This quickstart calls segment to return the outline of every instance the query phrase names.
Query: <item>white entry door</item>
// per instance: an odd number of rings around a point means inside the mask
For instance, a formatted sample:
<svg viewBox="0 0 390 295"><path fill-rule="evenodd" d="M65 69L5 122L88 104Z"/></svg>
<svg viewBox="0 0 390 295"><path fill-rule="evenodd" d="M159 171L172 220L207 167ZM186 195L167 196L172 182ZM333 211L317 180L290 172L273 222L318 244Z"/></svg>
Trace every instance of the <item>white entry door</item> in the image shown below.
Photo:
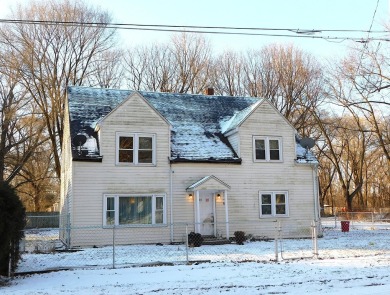
<svg viewBox="0 0 390 295"><path fill-rule="evenodd" d="M200 223L198 229L199 227L199 233L203 235L208 235L213 236L214 234L214 198L213 193L205 191L199 191L199 204L198 208L199 212L198 214L199 218L198 222Z"/></svg>

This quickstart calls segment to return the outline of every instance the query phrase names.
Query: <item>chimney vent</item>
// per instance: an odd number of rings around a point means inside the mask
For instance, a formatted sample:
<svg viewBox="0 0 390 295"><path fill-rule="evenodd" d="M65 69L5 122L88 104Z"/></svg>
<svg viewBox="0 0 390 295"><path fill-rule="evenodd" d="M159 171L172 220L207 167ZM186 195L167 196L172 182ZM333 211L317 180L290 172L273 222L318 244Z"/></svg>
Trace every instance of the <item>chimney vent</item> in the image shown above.
<svg viewBox="0 0 390 295"><path fill-rule="evenodd" d="M214 95L214 88L207 88L204 90L204 94L207 95Z"/></svg>

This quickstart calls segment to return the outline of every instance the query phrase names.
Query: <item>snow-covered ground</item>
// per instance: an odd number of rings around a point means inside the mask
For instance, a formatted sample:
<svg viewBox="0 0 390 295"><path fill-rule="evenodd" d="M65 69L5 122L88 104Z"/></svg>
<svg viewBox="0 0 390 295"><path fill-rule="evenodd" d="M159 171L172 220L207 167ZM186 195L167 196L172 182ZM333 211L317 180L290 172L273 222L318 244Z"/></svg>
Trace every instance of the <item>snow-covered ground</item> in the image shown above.
<svg viewBox="0 0 390 295"><path fill-rule="evenodd" d="M319 258L303 258L312 256L310 240L285 240L279 248L283 247L283 253L279 253L279 261L275 263L274 242L249 242L242 246L234 244L193 248L189 250L189 260L200 261L207 260L211 262L200 262L187 265L185 247L181 245L147 246L128 246L115 248L117 269L112 269L112 253L108 248L92 249L71 253L25 254L19 270L27 269L29 265L34 264L35 268L42 269L65 266L70 261L82 261L82 265L95 266L86 268L75 267L71 270L30 275L18 276L12 280L5 286L0 287L0 294L222 294L330 294L390 294L390 224L378 225L353 223L350 232L341 232L340 228L325 228L324 237L318 240ZM148 263L154 261L162 261L163 266L146 266L140 267L140 263Z"/></svg>

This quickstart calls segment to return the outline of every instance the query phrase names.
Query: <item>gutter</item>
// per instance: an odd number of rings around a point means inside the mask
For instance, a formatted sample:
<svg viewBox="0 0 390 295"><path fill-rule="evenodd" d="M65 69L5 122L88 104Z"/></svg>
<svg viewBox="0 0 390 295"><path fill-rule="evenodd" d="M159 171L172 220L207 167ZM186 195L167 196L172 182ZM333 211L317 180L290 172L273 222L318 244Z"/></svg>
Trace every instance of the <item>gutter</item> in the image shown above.
<svg viewBox="0 0 390 295"><path fill-rule="evenodd" d="M101 156L102 157L88 158L73 158L72 161L87 162L102 162L103 157Z"/></svg>
<svg viewBox="0 0 390 295"><path fill-rule="evenodd" d="M235 159L202 159L196 160L181 158L177 158L173 159L170 159L170 163L216 163L227 164L225 163L232 164L238 164L238 165L242 163L242 159L241 158Z"/></svg>

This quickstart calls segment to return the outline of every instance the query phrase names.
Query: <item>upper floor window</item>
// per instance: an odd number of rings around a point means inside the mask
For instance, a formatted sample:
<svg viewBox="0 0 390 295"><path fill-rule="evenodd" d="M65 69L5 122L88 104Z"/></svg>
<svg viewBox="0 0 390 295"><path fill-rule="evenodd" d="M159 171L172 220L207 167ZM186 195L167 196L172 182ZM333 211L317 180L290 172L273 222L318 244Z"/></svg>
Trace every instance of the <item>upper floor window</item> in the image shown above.
<svg viewBox="0 0 390 295"><path fill-rule="evenodd" d="M151 134L135 133L131 134L123 133L117 133L117 143L116 164L123 164L146 165L150 164L154 165L156 161L155 158L156 151L155 134Z"/></svg>
<svg viewBox="0 0 390 295"><path fill-rule="evenodd" d="M282 161L282 139L278 137L274 137L254 136L253 141L254 161Z"/></svg>

